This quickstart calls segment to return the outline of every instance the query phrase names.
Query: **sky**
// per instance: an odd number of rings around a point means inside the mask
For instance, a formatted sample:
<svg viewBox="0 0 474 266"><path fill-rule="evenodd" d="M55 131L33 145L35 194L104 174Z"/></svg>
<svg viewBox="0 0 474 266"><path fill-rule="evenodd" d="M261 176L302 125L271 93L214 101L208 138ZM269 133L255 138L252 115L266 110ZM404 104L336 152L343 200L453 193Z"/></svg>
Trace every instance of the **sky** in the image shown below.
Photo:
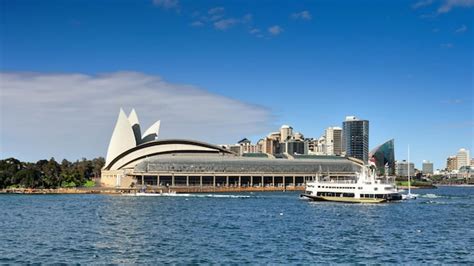
<svg viewBox="0 0 474 266"><path fill-rule="evenodd" d="M219 144L234 143L245 137L255 141L287 123L307 137L318 138L328 126L341 126L345 116L353 115L370 121L370 149L394 137L397 160L407 159L407 149L410 145L410 159L420 168L422 160L432 160L435 168L444 168L448 157L464 147L474 153L473 40L474 0L368 1L186 1L182 0L16 1L0 0L0 127L1 131L0 158L14 157L28 161L51 158L74 160L104 156L121 106L127 113L135 107L143 129L161 119L160 138L188 138Z"/></svg>

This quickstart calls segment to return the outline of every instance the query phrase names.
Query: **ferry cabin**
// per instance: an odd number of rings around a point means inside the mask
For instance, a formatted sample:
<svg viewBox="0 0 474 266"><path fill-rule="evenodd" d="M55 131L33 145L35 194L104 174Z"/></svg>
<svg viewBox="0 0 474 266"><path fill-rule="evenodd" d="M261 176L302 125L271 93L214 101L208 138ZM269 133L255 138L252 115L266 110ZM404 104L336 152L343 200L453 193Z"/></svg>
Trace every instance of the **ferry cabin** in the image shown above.
<svg viewBox="0 0 474 266"><path fill-rule="evenodd" d="M306 190L304 196L314 200L340 201L347 202L382 202L392 200L399 200L400 196L393 182L390 178L366 180L358 180L364 178L360 176L348 176L346 177L318 177L315 181L307 183Z"/></svg>

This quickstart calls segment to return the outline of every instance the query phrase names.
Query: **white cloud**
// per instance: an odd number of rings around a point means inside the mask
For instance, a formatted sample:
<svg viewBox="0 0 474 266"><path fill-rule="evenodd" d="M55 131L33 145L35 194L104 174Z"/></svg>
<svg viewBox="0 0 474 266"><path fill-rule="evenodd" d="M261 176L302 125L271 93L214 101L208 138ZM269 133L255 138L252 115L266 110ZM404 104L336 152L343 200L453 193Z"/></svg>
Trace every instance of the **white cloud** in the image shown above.
<svg viewBox="0 0 474 266"><path fill-rule="evenodd" d="M214 22L214 27L219 30L226 30L238 23L239 23L239 20L232 18L227 18L229 19L224 19Z"/></svg>
<svg viewBox="0 0 474 266"><path fill-rule="evenodd" d="M217 15L212 15L212 16L208 18L206 17L207 20L214 21L218 20L224 17L224 14L215 14Z"/></svg>
<svg viewBox="0 0 474 266"><path fill-rule="evenodd" d="M161 7L167 9L179 9L179 1L177 0L153 0L153 4L156 6Z"/></svg>
<svg viewBox="0 0 474 266"><path fill-rule="evenodd" d="M249 13L245 15L244 15L241 20L241 22L245 24L246 23L248 23L252 21L253 17L253 15Z"/></svg>
<svg viewBox="0 0 474 266"><path fill-rule="evenodd" d="M258 38L263 38L264 36L261 31L260 29L256 28L251 28L253 29L249 30L249 32L252 36L253 35Z"/></svg>
<svg viewBox="0 0 474 266"><path fill-rule="evenodd" d="M226 10L222 7L216 7L212 8L208 10L208 14L211 15L221 14Z"/></svg>
<svg viewBox="0 0 474 266"><path fill-rule="evenodd" d="M432 19L436 18L439 14L435 13L429 13L427 14L422 14L421 13L420 18L425 19Z"/></svg>
<svg viewBox="0 0 474 266"><path fill-rule="evenodd" d="M0 73L1 103L1 153L2 157L15 156L28 160L51 157L75 159L81 157L104 156L120 107L124 107L128 113L133 106L137 110L143 129L160 118L162 125L161 138L188 138L206 141L217 144L222 143L232 143L242 137L263 134L269 130L269 121L273 118L268 109L211 93L193 86L170 83L157 76L133 72L119 72L96 75L89 75L73 73L61 74L27 73Z"/></svg>
<svg viewBox="0 0 474 266"><path fill-rule="evenodd" d="M473 7L474 5L474 0L444 0L444 3L437 9L438 13L445 13L450 12L453 8L458 7Z"/></svg>
<svg viewBox="0 0 474 266"><path fill-rule="evenodd" d="M305 10L297 13L294 13L290 16L294 19L311 20L312 18L312 16L309 11Z"/></svg>
<svg viewBox="0 0 474 266"><path fill-rule="evenodd" d="M415 9L416 9L428 6L432 4L433 2L433 0L423 0L419 1L412 5L412 8Z"/></svg>
<svg viewBox="0 0 474 266"><path fill-rule="evenodd" d="M190 24L190 25L194 27L199 27L204 26L204 23L200 21L195 21Z"/></svg>
<svg viewBox="0 0 474 266"><path fill-rule="evenodd" d="M260 33L260 29L254 28L250 30L249 33L251 34L255 34Z"/></svg>
<svg viewBox="0 0 474 266"><path fill-rule="evenodd" d="M251 22L253 17L252 18L252 14L247 14L240 18L241 19L231 18L221 19L213 23L214 27L219 30L226 30L238 24L247 24Z"/></svg>
<svg viewBox="0 0 474 266"><path fill-rule="evenodd" d="M446 104L450 104L455 105L464 103L465 102L461 99L449 99L447 100L442 100L441 103Z"/></svg>
<svg viewBox="0 0 474 266"><path fill-rule="evenodd" d="M466 32L468 28L467 27L466 25L462 25L462 26L454 31L457 33L462 33Z"/></svg>
<svg viewBox="0 0 474 266"><path fill-rule="evenodd" d="M283 32L283 28L279 27L281 26L275 25L273 26L268 28L268 32L273 35L278 35Z"/></svg>
<svg viewBox="0 0 474 266"><path fill-rule="evenodd" d="M454 44L450 43L444 43L440 45L442 48L446 48L449 49L454 47Z"/></svg>

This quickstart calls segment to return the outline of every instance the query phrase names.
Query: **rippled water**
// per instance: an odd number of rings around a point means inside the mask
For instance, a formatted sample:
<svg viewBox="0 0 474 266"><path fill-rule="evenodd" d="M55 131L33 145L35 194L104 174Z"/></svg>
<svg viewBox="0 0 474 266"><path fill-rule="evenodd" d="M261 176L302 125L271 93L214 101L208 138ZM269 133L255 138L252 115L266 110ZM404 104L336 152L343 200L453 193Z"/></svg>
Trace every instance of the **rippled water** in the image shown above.
<svg viewBox="0 0 474 266"><path fill-rule="evenodd" d="M414 201L376 205L307 202L298 198L298 193L269 193L237 194L251 197L132 197L97 195L0 195L0 263L163 263L283 263L287 264L306 263L435 263L474 263L474 188L447 187L434 190L417 190L421 197Z"/></svg>

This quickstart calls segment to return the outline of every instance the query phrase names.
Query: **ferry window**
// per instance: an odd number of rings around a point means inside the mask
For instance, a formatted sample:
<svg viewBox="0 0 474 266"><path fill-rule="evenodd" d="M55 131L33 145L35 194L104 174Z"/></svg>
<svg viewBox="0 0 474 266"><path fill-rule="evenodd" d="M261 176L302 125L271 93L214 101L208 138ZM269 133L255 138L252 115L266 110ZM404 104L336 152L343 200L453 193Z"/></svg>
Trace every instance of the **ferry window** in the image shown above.
<svg viewBox="0 0 474 266"><path fill-rule="evenodd" d="M379 189L377 187L373 189L376 191Z"/></svg>

